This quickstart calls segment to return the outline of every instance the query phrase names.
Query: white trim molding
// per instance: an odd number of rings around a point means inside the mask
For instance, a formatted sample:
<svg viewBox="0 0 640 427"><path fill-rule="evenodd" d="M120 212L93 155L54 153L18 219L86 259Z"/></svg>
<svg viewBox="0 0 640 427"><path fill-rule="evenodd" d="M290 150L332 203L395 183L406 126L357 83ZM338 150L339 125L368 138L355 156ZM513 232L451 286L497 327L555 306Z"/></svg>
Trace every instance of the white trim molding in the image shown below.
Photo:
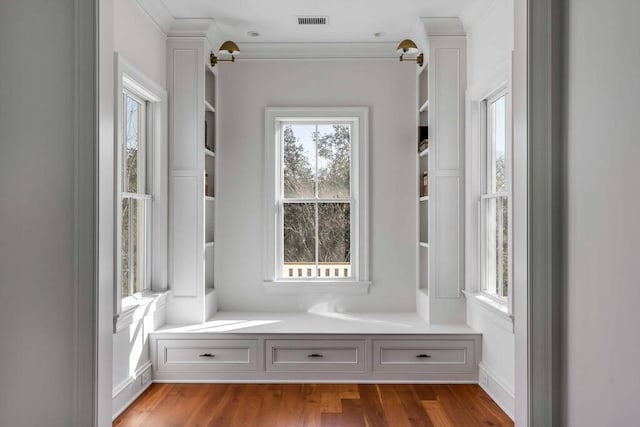
<svg viewBox="0 0 640 427"><path fill-rule="evenodd" d="M152 362L150 359L137 369L133 375L120 384L114 387L112 394L112 421L128 408L152 383Z"/></svg>
<svg viewBox="0 0 640 427"><path fill-rule="evenodd" d="M167 266L168 190L168 98L166 90L133 66L121 55L115 53L114 59L116 66L114 99L116 152L115 165L115 208L116 226L114 232L115 248L120 248L119 234L121 218L119 214L121 206L121 140L123 136L122 109L121 95L124 89L133 91L149 104L147 116L148 126L146 130L148 137L147 172L147 192L152 195L150 202L151 206L149 246L150 250L149 268L150 286L149 291L161 292L167 289ZM120 277L119 270L120 256L117 252L114 261L114 276L117 282L114 291L114 332L117 332L117 323L124 325L123 320L130 316L122 313L123 303L120 297Z"/></svg>
<svg viewBox="0 0 640 427"><path fill-rule="evenodd" d="M159 309L165 306L167 297L170 291L158 293L146 293L128 298L123 303L122 312L114 314L114 333L118 333L135 322L142 320L143 318L152 314Z"/></svg>
<svg viewBox="0 0 640 427"><path fill-rule="evenodd" d="M467 302L481 309L488 319L489 319L507 331L513 333L514 331L513 316L509 314L507 307L482 293L475 293L463 291Z"/></svg>
<svg viewBox="0 0 640 427"><path fill-rule="evenodd" d="M242 43L242 60L294 60L299 59L303 60L324 59L353 60L387 60L398 61L396 50L397 44L388 42L348 43L291 43Z"/></svg>
<svg viewBox="0 0 640 427"><path fill-rule="evenodd" d="M270 293L296 294L325 292L355 294L367 293L369 285L369 198L368 119L368 107L266 107L265 113L264 225L264 289ZM307 280L299 281L281 279L280 273L281 244L277 235L281 229L280 222L281 214L278 206L281 169L278 161L280 149L278 132L281 122L304 119L317 120L336 120L353 122L352 139L357 142L352 144L351 189L350 200L356 211L352 213L351 234L351 248L352 278L348 280L322 281Z"/></svg>
<svg viewBox="0 0 640 427"><path fill-rule="evenodd" d="M479 384L484 391L490 396L511 419L514 419L515 397L514 390L510 387L493 372L487 365L480 361L479 366Z"/></svg>
<svg viewBox="0 0 640 427"><path fill-rule="evenodd" d="M285 295L327 294L336 295L364 295L368 294L369 289L371 282L367 281L363 282L302 282L280 281L264 281L263 287L267 293Z"/></svg>

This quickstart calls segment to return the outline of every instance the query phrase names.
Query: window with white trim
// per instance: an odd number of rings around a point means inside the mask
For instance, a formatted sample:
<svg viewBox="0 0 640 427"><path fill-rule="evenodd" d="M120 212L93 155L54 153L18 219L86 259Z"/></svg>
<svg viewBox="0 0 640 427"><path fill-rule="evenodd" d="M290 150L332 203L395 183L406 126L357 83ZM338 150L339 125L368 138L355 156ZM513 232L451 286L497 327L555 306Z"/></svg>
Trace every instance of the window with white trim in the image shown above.
<svg viewBox="0 0 640 427"><path fill-rule="evenodd" d="M122 127L122 133L120 147L120 225L119 229L120 245L120 280L121 298L129 297L149 289L150 276L148 271L150 246L149 241L150 234L149 230L151 209L150 202L152 198L147 186L148 154L151 147L147 139L148 131L148 107L149 101L128 88L124 88L121 95Z"/></svg>
<svg viewBox="0 0 640 427"><path fill-rule="evenodd" d="M483 161L483 174L482 193L480 198L481 250L481 284L483 292L506 304L510 297L512 269L511 238L512 209L511 204L511 155L512 151L511 120L508 92L504 89L497 92L483 101L484 128Z"/></svg>
<svg viewBox="0 0 640 427"><path fill-rule="evenodd" d="M114 327L117 331L133 318L129 314L144 301L148 301L152 292L161 292L167 288L167 172L167 95L164 89L136 69L118 54L116 80L117 94L115 102L116 118L115 189L115 271L114 306Z"/></svg>
<svg viewBox="0 0 640 427"><path fill-rule="evenodd" d="M266 209L267 222L266 239L266 282L309 285L318 284L333 285L361 283L368 280L367 270L366 225L367 221L366 108L312 109L269 109L267 110L268 146L265 172L267 200Z"/></svg>

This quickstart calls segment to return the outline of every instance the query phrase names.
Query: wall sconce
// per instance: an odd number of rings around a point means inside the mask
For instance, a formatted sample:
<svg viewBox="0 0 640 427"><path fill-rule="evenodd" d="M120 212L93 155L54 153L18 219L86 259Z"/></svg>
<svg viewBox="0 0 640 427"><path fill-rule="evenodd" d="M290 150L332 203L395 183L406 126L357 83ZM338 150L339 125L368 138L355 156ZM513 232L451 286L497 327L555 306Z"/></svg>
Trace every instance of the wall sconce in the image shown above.
<svg viewBox="0 0 640 427"><path fill-rule="evenodd" d="M211 67L213 67L219 62L235 62L235 57L240 51L239 47L232 41L226 41L219 47L219 52L222 53L231 55L231 59L220 59L212 52L210 55L210 59Z"/></svg>
<svg viewBox="0 0 640 427"><path fill-rule="evenodd" d="M416 58L405 59L404 56L406 54L412 55L418 53L418 47L413 41L409 39L405 39L397 46L397 51L400 55L400 61L415 61L418 66L422 66L424 62L424 56L421 52Z"/></svg>

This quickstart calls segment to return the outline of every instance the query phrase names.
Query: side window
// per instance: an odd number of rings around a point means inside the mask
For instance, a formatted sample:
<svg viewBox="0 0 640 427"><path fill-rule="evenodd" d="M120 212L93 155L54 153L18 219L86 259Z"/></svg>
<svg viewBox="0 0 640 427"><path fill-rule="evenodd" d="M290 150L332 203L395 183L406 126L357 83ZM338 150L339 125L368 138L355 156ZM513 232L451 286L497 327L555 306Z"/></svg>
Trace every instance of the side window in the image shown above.
<svg viewBox="0 0 640 427"><path fill-rule="evenodd" d="M502 91L484 101L485 131L483 161L483 176L484 180L481 198L481 249L482 291L500 300L507 300L511 290L511 195L511 155L512 151L509 100L507 91Z"/></svg>
<svg viewBox="0 0 640 427"><path fill-rule="evenodd" d="M149 289L149 276L148 271L150 246L148 242L150 234L149 230L151 210L150 202L151 198L147 185L148 155L151 148L147 138L148 133L148 101L126 88L121 94L122 104L122 130L121 143L119 148L120 178L120 225L119 229L120 247L120 269L119 274L120 280L121 298L125 298Z"/></svg>

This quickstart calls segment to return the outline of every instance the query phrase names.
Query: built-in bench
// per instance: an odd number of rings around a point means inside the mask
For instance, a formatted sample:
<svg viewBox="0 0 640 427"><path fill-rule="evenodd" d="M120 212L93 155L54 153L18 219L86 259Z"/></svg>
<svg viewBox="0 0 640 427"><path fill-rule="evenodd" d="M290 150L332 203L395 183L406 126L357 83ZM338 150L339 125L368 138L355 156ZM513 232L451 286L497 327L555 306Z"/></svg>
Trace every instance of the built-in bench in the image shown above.
<svg viewBox="0 0 640 427"><path fill-rule="evenodd" d="M271 313L219 312L206 323L191 325L166 325L151 334L151 349L154 368L154 380L158 382L473 382L478 382L478 365L481 355L481 334L464 325L428 325L415 313Z"/></svg>

